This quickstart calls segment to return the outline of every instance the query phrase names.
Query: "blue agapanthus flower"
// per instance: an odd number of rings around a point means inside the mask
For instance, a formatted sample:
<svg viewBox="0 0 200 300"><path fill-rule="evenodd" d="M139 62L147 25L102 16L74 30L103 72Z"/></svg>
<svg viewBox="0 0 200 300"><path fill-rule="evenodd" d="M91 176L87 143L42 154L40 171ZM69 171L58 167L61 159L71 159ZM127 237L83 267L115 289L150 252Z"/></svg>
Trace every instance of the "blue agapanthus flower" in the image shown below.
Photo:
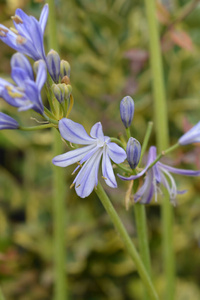
<svg viewBox="0 0 200 300"><path fill-rule="evenodd" d="M16 9L15 16L12 17L15 29L10 29L1 24L0 25L0 39L9 46L19 52L27 55L35 60L44 59L45 61L45 54L43 42L43 37L48 17L48 13L49 9L47 3L43 8L40 17L39 21L35 18L33 16L29 16L20 9Z"/></svg>
<svg viewBox="0 0 200 300"><path fill-rule="evenodd" d="M32 109L41 114L43 114L44 108L41 97L41 90L47 78L46 64L43 60L39 60L38 65L38 70L37 75L35 80L30 62L28 60L22 53L17 53L12 56L11 62L11 66L12 70L11 72L11 76L16 85L13 84L1 78L0 79L0 96L7 102L11 105L17 107L20 112L25 110Z"/></svg>
<svg viewBox="0 0 200 300"><path fill-rule="evenodd" d="M194 126L181 137L178 142L179 142L180 145L186 145L194 143L199 143L200 141L200 122L199 122Z"/></svg>
<svg viewBox="0 0 200 300"><path fill-rule="evenodd" d="M19 128L19 125L17 121L8 115L4 113L0 112L0 130L5 129L15 129Z"/></svg>
<svg viewBox="0 0 200 300"><path fill-rule="evenodd" d="M150 202L154 195L157 202L157 195L160 190L161 192L160 186L162 185L166 188L170 196L170 200L175 206L176 202L175 202L177 194L187 192L185 191L178 191L175 181L173 177L170 173L173 173L181 175L190 176L200 176L200 171L187 170L175 168L162 163L158 162L150 168L148 167L155 161L157 154L156 147L152 146L149 150L147 163L145 167L141 172L136 175L131 176L127 178L118 174L119 177L123 180L134 180L142 176L146 173L146 177L145 177L143 185L139 189L134 195L134 201L136 202L140 200L140 203L146 204Z"/></svg>
<svg viewBox="0 0 200 300"><path fill-rule="evenodd" d="M86 147L79 148L57 156L53 158L53 164L62 167L66 167L77 162L79 164L73 173L80 168L80 170L73 182L75 186L76 193L82 198L87 197L92 192L94 188L98 183L98 173L101 157L102 159L102 170L103 178L108 186L115 188L117 187L116 179L112 167L111 160L118 164L123 162L126 158L126 152L120 147L116 144L110 141L110 138L103 135L102 125L100 122L96 123L91 129L90 136L87 134L83 126L69 119L64 118L59 121L59 129L62 137L66 140L72 143L83 145Z"/></svg>

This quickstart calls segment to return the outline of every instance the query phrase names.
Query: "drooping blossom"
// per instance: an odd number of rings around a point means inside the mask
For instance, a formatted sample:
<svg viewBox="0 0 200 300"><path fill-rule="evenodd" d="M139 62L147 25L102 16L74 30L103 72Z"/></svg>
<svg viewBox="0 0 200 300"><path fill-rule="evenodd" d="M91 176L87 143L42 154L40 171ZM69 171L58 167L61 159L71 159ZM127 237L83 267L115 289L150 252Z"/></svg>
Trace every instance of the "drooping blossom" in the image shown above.
<svg viewBox="0 0 200 300"><path fill-rule="evenodd" d="M17 121L8 115L4 113L0 112L0 130L7 129L15 129L19 128L19 125Z"/></svg>
<svg viewBox="0 0 200 300"><path fill-rule="evenodd" d="M156 164L149 168L151 164L155 161L157 155L157 151L155 146L151 146L149 150L148 156L147 163L144 169L139 173L135 175L129 177L125 177L118 174L119 177L123 180L134 180L141 177L146 173L143 185L139 189L133 196L135 202L140 201L140 203L146 204L150 202L154 195L157 202L157 194L161 191L160 186L163 185L167 190L169 194L172 204L176 204L176 200L177 194L186 192L184 191L178 191L175 181L173 177L170 173L173 173L181 175L190 176L200 176L200 171L187 170L175 168L162 163L158 161Z"/></svg>
<svg viewBox="0 0 200 300"><path fill-rule="evenodd" d="M11 72L11 76L13 80L16 84L15 85L1 78L0 79L0 96L7 102L11 105L17 107L20 112L25 110L32 109L41 114L43 114L44 108L41 97L41 90L46 80L47 76L46 65L43 60L38 60L38 72L35 81L31 65L27 58L21 53L17 53L12 56L11 62L11 66L12 70Z"/></svg>
<svg viewBox="0 0 200 300"><path fill-rule="evenodd" d="M34 16L29 16L20 9L18 8L15 13L15 16L12 17L15 28L14 29L10 29L1 24L0 25L0 39L9 46L19 52L27 55L35 60L44 59L45 61L45 54L43 42L43 37L48 17L49 8L47 3L43 8L40 17L39 22Z"/></svg>
<svg viewBox="0 0 200 300"><path fill-rule="evenodd" d="M83 145L85 146L68 152L64 154L59 155L53 158L53 164L62 167L66 167L74 163L78 163L78 165L74 172L80 168L80 170L73 182L75 186L76 193L82 198L87 197L92 192L94 188L98 183L98 173L101 157L102 159L102 172L103 178L108 186L115 188L117 187L116 179L112 167L111 160L118 164L123 162L126 158L126 154L124 150L116 144L110 141L110 138L103 135L102 125L100 122L96 123L91 129L90 136L87 134L83 126L69 119L64 118L59 121L59 129L62 137L66 140L72 143Z"/></svg>

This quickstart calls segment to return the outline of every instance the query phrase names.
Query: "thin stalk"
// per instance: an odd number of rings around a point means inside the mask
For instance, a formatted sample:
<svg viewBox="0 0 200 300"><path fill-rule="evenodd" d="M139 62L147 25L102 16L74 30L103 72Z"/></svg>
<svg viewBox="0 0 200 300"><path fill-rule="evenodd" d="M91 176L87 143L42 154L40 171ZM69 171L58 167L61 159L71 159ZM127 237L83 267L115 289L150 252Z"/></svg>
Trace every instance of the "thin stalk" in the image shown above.
<svg viewBox="0 0 200 300"><path fill-rule="evenodd" d="M4 296L0 287L0 300L5 300Z"/></svg>
<svg viewBox="0 0 200 300"><path fill-rule="evenodd" d="M142 144L141 153L140 160L138 164L138 168L139 167L141 163L145 152L148 144L151 133L152 132L153 122L148 122L148 124L146 132L143 143Z"/></svg>
<svg viewBox="0 0 200 300"><path fill-rule="evenodd" d="M139 242L139 250L142 260L147 271L151 279L151 263L150 254L149 243L147 227L146 209L145 205L141 205L140 203L135 203L134 208L135 220L136 222L137 234ZM144 140L142 144L141 155L140 160L138 166L139 167L147 147L152 130L153 124L153 122L149 122L148 125ZM144 300L148 300L148 296L147 291L148 290L144 289L144 297L143 295Z"/></svg>
<svg viewBox="0 0 200 300"><path fill-rule="evenodd" d="M139 251L144 265L151 279L151 262L150 257L149 242L148 238L147 225L146 212L145 205L143 205L139 203L135 203L134 206L135 221L136 221L137 232L139 243ZM144 299L148 300L148 296L146 288L144 291Z"/></svg>
<svg viewBox="0 0 200 300"><path fill-rule="evenodd" d="M55 125L53 124L45 124L43 125L34 126L30 127L26 127L20 126L19 129L25 131L30 131L41 130L43 129L55 127Z"/></svg>
<svg viewBox="0 0 200 300"><path fill-rule="evenodd" d="M118 215L104 190L101 185L100 182L97 187L96 192L101 202L108 214L115 227L121 238L127 251L131 257L134 262L138 272L145 286L149 296L149 300L158 300L158 297L151 280L143 263L136 249L127 232Z"/></svg>
<svg viewBox="0 0 200 300"><path fill-rule="evenodd" d="M126 150L123 143L117 138L113 137L110 138L111 142L114 142L121 146L124 150Z"/></svg>
<svg viewBox="0 0 200 300"><path fill-rule="evenodd" d="M64 169L59 167L53 166L54 180L54 243L55 250L54 254L55 272L55 277L54 300L67 300L67 281L65 269L66 261L65 229L66 212L65 205L65 188ZM55 6L55 0L48 0L49 8L49 45L50 49L58 50L57 35L56 27ZM56 129L54 129L54 144L53 151L55 156L63 152L63 144L60 135Z"/></svg>
<svg viewBox="0 0 200 300"><path fill-rule="evenodd" d="M159 33L157 20L156 15L156 11L155 0L145 0L146 11L149 31L150 58L152 75L152 81L154 96L154 114L156 130L156 134L158 150L160 153L164 149L168 148L169 142L168 124L167 109L166 98L164 86L163 70L161 54L161 49L159 39ZM175 288L175 268L174 259L173 236L173 212L172 207L169 200L169 196L164 195L162 209L163 250L164 270L165 274L164 276L166 284L165 289L165 299L170 300L174 300Z"/></svg>

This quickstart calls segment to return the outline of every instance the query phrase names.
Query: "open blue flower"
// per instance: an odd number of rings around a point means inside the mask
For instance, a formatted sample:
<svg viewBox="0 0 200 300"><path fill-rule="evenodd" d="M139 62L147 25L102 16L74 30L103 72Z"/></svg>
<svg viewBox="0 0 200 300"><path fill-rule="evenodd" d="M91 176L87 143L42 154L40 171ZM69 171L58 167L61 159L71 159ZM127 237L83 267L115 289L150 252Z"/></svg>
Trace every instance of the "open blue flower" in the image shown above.
<svg viewBox="0 0 200 300"><path fill-rule="evenodd" d="M152 200L153 195L155 195L155 199L157 202L157 194L160 189L161 184L166 188L169 194L172 204L177 204L175 202L177 194L186 192L184 191L178 191L175 181L173 177L169 172L173 173L188 176L200 176L200 171L187 170L171 167L160 162L158 162L150 168L149 167L153 162L156 158L157 154L156 153L156 147L152 146L149 150L147 163L145 167L141 172L136 175L131 176L127 178L118 174L119 177L123 180L134 180L142 176L146 173L146 176L143 184L135 194L134 197L134 201L136 202L140 200L140 203L147 204Z"/></svg>
<svg viewBox="0 0 200 300"><path fill-rule="evenodd" d="M91 129L90 136L87 134L83 126L68 119L64 118L59 121L59 129L62 137L66 140L72 143L78 144L85 145L85 147L79 148L57 156L53 158L53 164L57 166L66 167L77 162L79 164L73 173L80 168L81 168L79 172L73 182L75 186L76 193L82 198L87 197L92 192L94 188L98 183L98 172L100 161L102 156L102 171L103 177L107 185L113 188L117 188L117 184L110 159L111 159L116 163L122 163L126 158L126 152L120 147L116 144L110 141L110 137L104 136L102 129L102 126L100 122L96 123Z"/></svg>
<svg viewBox="0 0 200 300"><path fill-rule="evenodd" d="M199 143L200 141L200 122L199 122L194 126L181 137L178 142L179 142L180 145L186 145L194 143Z"/></svg>
<svg viewBox="0 0 200 300"><path fill-rule="evenodd" d="M41 97L41 90L46 80L47 76L46 65L43 60L39 60L38 66L38 70L35 82L32 68L29 61L24 55L20 53L13 54L11 61L11 66L12 70L11 74L12 78L16 85L13 84L1 78L0 79L0 97L1 97L12 106L18 107L18 110L21 111L32 109L41 114L43 114L44 108Z"/></svg>
<svg viewBox="0 0 200 300"><path fill-rule="evenodd" d="M19 128L19 125L17 121L8 115L4 113L0 112L0 130L5 129L15 129Z"/></svg>
<svg viewBox="0 0 200 300"><path fill-rule="evenodd" d="M48 3L43 8L40 17L39 21L32 16L29 16L20 9L17 9L14 17L12 17L15 29L9 29L3 25L0 24L0 39L9 46L17 51L27 55L34 59L34 60L45 59L45 54L43 42L43 37L47 21L48 15Z"/></svg>

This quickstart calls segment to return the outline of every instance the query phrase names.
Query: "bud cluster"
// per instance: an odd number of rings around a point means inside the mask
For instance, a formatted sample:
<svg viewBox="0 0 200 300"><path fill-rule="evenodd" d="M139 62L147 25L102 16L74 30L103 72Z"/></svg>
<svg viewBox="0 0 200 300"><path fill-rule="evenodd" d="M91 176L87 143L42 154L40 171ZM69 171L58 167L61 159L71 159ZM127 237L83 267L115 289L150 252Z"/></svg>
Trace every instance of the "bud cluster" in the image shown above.
<svg viewBox="0 0 200 300"><path fill-rule="evenodd" d="M59 55L56 51L52 50L50 50L46 57L46 61L48 70L51 77L55 83L59 83L60 79L62 80L64 76L70 77L70 66L68 62L64 60L60 60L60 56Z"/></svg>

